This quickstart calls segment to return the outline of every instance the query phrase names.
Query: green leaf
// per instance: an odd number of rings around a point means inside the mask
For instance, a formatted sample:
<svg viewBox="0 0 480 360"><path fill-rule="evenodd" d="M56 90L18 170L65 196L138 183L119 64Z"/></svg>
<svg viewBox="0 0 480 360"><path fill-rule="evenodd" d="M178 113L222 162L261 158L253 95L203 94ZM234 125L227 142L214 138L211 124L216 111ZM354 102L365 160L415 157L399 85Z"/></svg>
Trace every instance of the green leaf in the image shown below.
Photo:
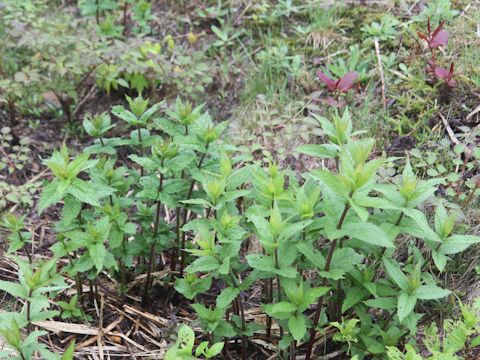
<svg viewBox="0 0 480 360"><path fill-rule="evenodd" d="M155 171L160 168L160 165L155 162L151 159L147 157L141 157L135 154L132 154L128 156L132 161L138 164L144 168L149 171Z"/></svg>
<svg viewBox="0 0 480 360"><path fill-rule="evenodd" d="M122 106L120 105L115 105L117 106L113 106L111 110L112 114L113 114L122 120L133 126L137 124L138 122L137 117L131 112L127 110Z"/></svg>
<svg viewBox="0 0 480 360"><path fill-rule="evenodd" d="M193 348L195 339L195 335L193 330L188 326L183 324L178 333L178 338L177 343L179 344L179 348L181 349L183 353L190 354L192 353Z"/></svg>
<svg viewBox="0 0 480 360"><path fill-rule="evenodd" d="M435 264L439 271L442 272L445 268L448 258L447 256L435 250L432 250L431 254Z"/></svg>
<svg viewBox="0 0 480 360"><path fill-rule="evenodd" d="M142 114L139 120L140 123L146 123L151 117L153 115L158 111L161 105L161 103L158 103L153 105Z"/></svg>
<svg viewBox="0 0 480 360"><path fill-rule="evenodd" d="M274 264L273 258L271 256L267 256L260 254L253 254L251 255L247 255L246 259L248 263L252 268L265 272L273 273L276 270Z"/></svg>
<svg viewBox="0 0 480 360"><path fill-rule="evenodd" d="M103 270L103 266L106 255L107 252L103 243L96 243L89 246L88 247L89 254L92 259L94 264L97 269L97 273Z"/></svg>
<svg viewBox="0 0 480 360"><path fill-rule="evenodd" d="M297 310L297 307L293 304L287 301L280 301L279 303L273 304L270 310L270 313L274 316L276 315L274 314L285 313L290 313Z"/></svg>
<svg viewBox="0 0 480 360"><path fill-rule="evenodd" d="M214 257L210 256L202 256L190 264L186 269L187 273L204 272L208 272L216 270L218 270L220 266L220 264Z"/></svg>
<svg viewBox="0 0 480 360"><path fill-rule="evenodd" d="M438 242L443 242L440 238L430 226L426 217L424 213L416 209L407 209L403 209L404 214L411 218L416 224L420 233L415 229L408 227L404 227L404 231L405 231L415 236L422 236L426 238L431 241Z"/></svg>
<svg viewBox="0 0 480 360"><path fill-rule="evenodd" d="M402 271L398 265L391 260L386 258L385 257L383 261L385 269L390 278L404 291L408 291L409 287L409 283L408 279L404 273Z"/></svg>
<svg viewBox="0 0 480 360"><path fill-rule="evenodd" d="M397 305L397 299L392 297L379 297L374 299L370 299L366 301L363 303L369 307L383 309L386 310L391 310L396 309Z"/></svg>
<svg viewBox="0 0 480 360"><path fill-rule="evenodd" d="M339 180L337 176L328 171L324 170L315 170L310 173L311 176L322 184L322 185L327 187L342 198L342 199L346 200L348 197L349 188L348 188Z"/></svg>
<svg viewBox="0 0 480 360"><path fill-rule="evenodd" d="M228 287L224 289L223 289L221 293L219 295L216 300L216 303L217 307L224 308L228 308L235 298L236 298L240 291L236 288Z"/></svg>
<svg viewBox="0 0 480 360"><path fill-rule="evenodd" d="M67 190L69 194L70 194L82 202L86 203L93 206L100 206L98 194L93 186L83 180L79 179L74 179L71 184L71 185Z"/></svg>
<svg viewBox="0 0 480 360"><path fill-rule="evenodd" d="M322 158L334 158L337 152L337 148L334 145L330 144L304 144L297 147L295 151L304 154L311 156Z"/></svg>
<svg viewBox="0 0 480 360"><path fill-rule="evenodd" d="M219 354L223 349L225 343L223 342L218 342L214 344L207 350L206 354L207 354L209 358L212 358Z"/></svg>
<svg viewBox="0 0 480 360"><path fill-rule="evenodd" d="M297 314L293 316L291 316L288 320L288 327L293 337L296 341L301 341L302 339L305 335L307 331L305 316L302 314Z"/></svg>
<svg viewBox="0 0 480 360"><path fill-rule="evenodd" d="M341 312L343 313L361 301L369 294L367 290L356 288L351 288L347 293L347 295L344 300L342 304Z"/></svg>
<svg viewBox="0 0 480 360"><path fill-rule="evenodd" d="M413 310L415 306L417 299L418 298L414 295L410 295L407 293L403 291L401 291L399 296L398 299L398 308L397 310L400 322L404 322L403 321Z"/></svg>
<svg viewBox="0 0 480 360"><path fill-rule="evenodd" d="M38 210L40 214L47 208L58 202L62 199L63 194L57 191L57 187L60 181L55 180L44 187L39 200L38 206Z"/></svg>
<svg viewBox="0 0 480 360"><path fill-rule="evenodd" d="M63 354L61 360L73 360L74 356L75 342L75 340L73 340Z"/></svg>
<svg viewBox="0 0 480 360"><path fill-rule="evenodd" d="M22 284L0 280L0 290L4 291L16 298L25 299L28 297L28 290Z"/></svg>
<svg viewBox="0 0 480 360"><path fill-rule="evenodd" d="M415 294L418 299L425 300L430 300L442 298L449 295L451 291L444 289L441 288L434 285L423 285L416 289L416 290Z"/></svg>
<svg viewBox="0 0 480 360"><path fill-rule="evenodd" d="M388 248L395 248L394 244L390 238L387 233L378 226L370 223L348 223L341 228L341 233L352 238L357 239L372 245L385 247Z"/></svg>
<svg viewBox="0 0 480 360"><path fill-rule="evenodd" d="M62 210L62 222L67 223L69 223L73 221L77 216L80 212L81 208L81 203L77 199L72 196L66 196L64 199L64 206Z"/></svg>
<svg viewBox="0 0 480 360"><path fill-rule="evenodd" d="M462 251L466 249L471 245L476 244L480 242L480 237L472 235L452 235L446 239L440 247L439 252L446 255L455 254Z"/></svg>

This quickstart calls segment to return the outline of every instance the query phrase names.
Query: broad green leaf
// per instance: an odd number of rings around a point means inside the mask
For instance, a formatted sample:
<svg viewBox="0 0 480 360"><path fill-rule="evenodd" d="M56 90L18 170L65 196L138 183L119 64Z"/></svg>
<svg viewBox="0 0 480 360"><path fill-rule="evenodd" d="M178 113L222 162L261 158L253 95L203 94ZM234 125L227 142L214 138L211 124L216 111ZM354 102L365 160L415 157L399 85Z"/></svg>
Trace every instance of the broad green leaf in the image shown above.
<svg viewBox="0 0 480 360"><path fill-rule="evenodd" d="M322 158L334 158L338 150L334 145L330 144L304 144L297 147L295 151L304 154L311 156Z"/></svg>
<svg viewBox="0 0 480 360"><path fill-rule="evenodd" d="M159 109L161 105L161 103L158 103L153 105L142 114L139 120L140 123L146 123Z"/></svg>
<svg viewBox="0 0 480 360"><path fill-rule="evenodd" d="M224 308L228 308L235 298L236 298L240 291L236 288L228 287L224 289L223 289L219 295L216 300L216 303L217 307Z"/></svg>
<svg viewBox="0 0 480 360"><path fill-rule="evenodd" d="M363 303L369 307L378 308L386 310L391 310L396 309L397 305L397 299L392 297L379 297L374 299L370 299L366 301Z"/></svg>
<svg viewBox="0 0 480 360"><path fill-rule="evenodd" d="M324 170L315 170L310 173L311 176L318 181L324 186L326 186L336 194L342 198L342 199L346 200L348 197L349 188L348 188L341 182L337 176L328 171Z"/></svg>
<svg viewBox="0 0 480 360"><path fill-rule="evenodd" d="M346 223L342 228L340 232L342 234L349 237L360 240L369 244L380 246L388 248L395 248L394 244L390 238L387 233L378 226L370 223Z"/></svg>
<svg viewBox="0 0 480 360"><path fill-rule="evenodd" d="M54 181L45 186L42 191L38 205L38 210L40 214L47 208L53 205L58 202L62 199L63 194L57 191L57 186L58 188L59 181L55 180Z"/></svg>
<svg viewBox="0 0 480 360"><path fill-rule="evenodd" d="M209 348L208 348L207 352L206 352L209 358L212 358L219 354L223 349L225 343L223 342L218 342L214 344Z"/></svg>
<svg viewBox="0 0 480 360"><path fill-rule="evenodd" d="M74 179L71 184L71 185L68 189L68 193L70 194L82 202L86 203L93 206L100 206L98 193L96 191L94 187L85 181L80 179Z"/></svg>
<svg viewBox="0 0 480 360"><path fill-rule="evenodd" d="M113 106L111 110L112 114L113 114L124 121L133 126L137 124L138 122L137 117L131 112L127 110L122 106L120 105L115 105L117 106Z"/></svg>
<svg viewBox="0 0 480 360"><path fill-rule="evenodd" d="M419 229L411 229L408 227L404 227L403 230L415 236L423 235L427 239L431 241L438 242L443 242L440 238L430 226L426 217L424 213L416 209L408 209L404 208L403 210L404 214L411 218L415 222ZM418 231L419 230L422 232L418 233Z"/></svg>
<svg viewBox="0 0 480 360"><path fill-rule="evenodd" d="M273 273L276 270L274 264L273 258L271 256L267 256L259 254L253 254L251 255L247 255L246 259L248 263L252 268L265 272Z"/></svg>
<svg viewBox="0 0 480 360"><path fill-rule="evenodd" d="M185 353L191 354L192 352L195 340L195 336L194 332L190 327L186 325L182 325L178 333L178 338L177 343L179 344L179 348Z"/></svg>
<svg viewBox="0 0 480 360"><path fill-rule="evenodd" d="M203 256L198 258L187 267L186 270L188 273L203 272L208 272L216 270L220 267L220 263L213 257L211 256Z"/></svg>
<svg viewBox="0 0 480 360"><path fill-rule="evenodd" d="M69 195L64 198L64 206L62 210L62 222L69 223L73 221L77 216L80 212L81 208L81 202L72 196Z"/></svg>
<svg viewBox="0 0 480 360"><path fill-rule="evenodd" d="M451 291L444 289L441 288L434 285L423 285L416 289L415 294L418 299L425 300L430 300L442 298L449 295Z"/></svg>
<svg viewBox="0 0 480 360"><path fill-rule="evenodd" d="M73 340L63 354L61 360L73 360L74 356L75 344L75 340Z"/></svg>
<svg viewBox="0 0 480 360"><path fill-rule="evenodd" d="M442 272L445 268L448 258L447 256L435 250L432 250L431 254L435 264L439 271Z"/></svg>
<svg viewBox="0 0 480 360"><path fill-rule="evenodd" d="M397 310L400 322L404 322L403 321L413 310L415 306L417 299L418 298L414 295L410 295L407 293L403 291L401 291L398 298L398 306Z"/></svg>
<svg viewBox="0 0 480 360"><path fill-rule="evenodd" d="M0 280L0 290L4 291L16 298L25 299L28 297L28 290L22 284Z"/></svg>
<svg viewBox="0 0 480 360"><path fill-rule="evenodd" d="M446 255L458 253L466 249L471 245L476 244L480 242L480 237L472 235L452 235L446 239L440 247L439 252Z"/></svg>
<svg viewBox="0 0 480 360"><path fill-rule="evenodd" d="M282 314L290 314L298 309L297 308L294 304L286 301L282 301L274 304L269 304L265 305L265 311L270 315L274 317L276 317Z"/></svg>
<svg viewBox="0 0 480 360"><path fill-rule="evenodd" d="M386 258L384 258L383 263L386 271L390 278L404 291L408 291L409 287L409 283L408 279L404 273L402 271L398 265L391 260Z"/></svg>
<svg viewBox="0 0 480 360"><path fill-rule="evenodd" d="M343 313L361 301L369 294L367 290L356 288L351 288L347 293L347 295L344 300L342 304L341 311Z"/></svg>
<svg viewBox="0 0 480 360"><path fill-rule="evenodd" d="M294 278L296 277L298 273L296 269L292 267L282 267L278 269L274 269L273 272L274 273L280 276L288 278Z"/></svg>
<svg viewBox="0 0 480 360"><path fill-rule="evenodd" d="M301 341L302 339L305 335L307 331L305 316L302 314L298 314L291 316L288 320L288 327L293 337L296 341Z"/></svg>
<svg viewBox="0 0 480 360"><path fill-rule="evenodd" d="M89 245L88 248L89 253L93 261L96 268L97 268L97 272L99 272L103 270L103 266L106 255L106 249L103 243L94 243L96 244Z"/></svg>

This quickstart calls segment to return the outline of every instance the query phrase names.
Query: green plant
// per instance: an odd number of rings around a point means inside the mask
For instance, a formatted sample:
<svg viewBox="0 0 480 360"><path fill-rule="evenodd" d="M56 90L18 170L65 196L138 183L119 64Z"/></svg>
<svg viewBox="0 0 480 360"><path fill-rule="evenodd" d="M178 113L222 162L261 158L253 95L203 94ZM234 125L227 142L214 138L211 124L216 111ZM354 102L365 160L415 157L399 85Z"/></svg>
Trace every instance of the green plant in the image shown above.
<svg viewBox="0 0 480 360"><path fill-rule="evenodd" d="M460 14L460 11L456 9L452 9L452 2L449 0L435 0L428 3L423 9L420 14L413 18L417 21L421 21L425 22L427 19L431 19L435 22L439 22L442 20L451 20Z"/></svg>
<svg viewBox="0 0 480 360"><path fill-rule="evenodd" d="M202 342L195 348L195 358L192 354L194 346L195 336L194 332L188 325L183 325L179 330L177 339L174 345L171 346L167 351L165 355L165 360L194 360L198 357L203 356L207 359L213 358L223 350L224 343L220 342L214 344L210 346L207 341Z"/></svg>
<svg viewBox="0 0 480 360"><path fill-rule="evenodd" d="M273 46L259 52L256 56L259 63L258 69L252 72L248 81L247 87L244 91L244 95L247 100L253 100L259 94L264 94L267 100L272 100L278 95L282 101L286 99L288 93L287 88L291 80L296 79L302 74L302 64L300 56L296 55L289 55L289 48L285 45Z"/></svg>
<svg viewBox="0 0 480 360"><path fill-rule="evenodd" d="M49 351L45 344L37 342L39 337L46 334L46 331L33 331L29 333L27 337L23 338L21 330L25 326L23 321L16 316L14 316L19 314L3 313L0 316L2 323L0 327L0 333L8 345L0 351L1 356L9 359L22 360L32 360L38 357L35 355L39 352L44 359L53 360L73 360L75 341L71 342L65 352L60 356Z"/></svg>
<svg viewBox="0 0 480 360"><path fill-rule="evenodd" d="M3 217L1 223L0 221L0 226L10 233L10 234L7 238L9 244L8 253L12 254L16 253L17 250L22 249L24 250L31 264L33 258L28 249L28 245L31 241L32 235L30 231L26 231L24 223L26 216L18 217L11 213L6 213Z"/></svg>
<svg viewBox="0 0 480 360"><path fill-rule="evenodd" d="M72 296L72 297L69 302L63 301L57 301L57 305L61 308L61 318L64 319L72 318L81 319L87 319L90 317L87 317L79 305L78 300L79 300L78 295L77 293L76 295Z"/></svg>
<svg viewBox="0 0 480 360"><path fill-rule="evenodd" d="M25 174L28 169L28 164L31 159L30 139L27 137L20 138L17 145L14 145L14 138L9 127L0 128L0 210L6 209L10 205L19 205L32 207L34 205L33 196L37 193L41 186L41 182L35 178L27 180Z"/></svg>
<svg viewBox="0 0 480 360"><path fill-rule="evenodd" d="M0 174L5 168L9 174L23 170L30 157L29 156L31 150L29 146L30 140L28 137L22 137L19 141L19 145L13 145L13 137L11 133L11 128L7 127L0 128Z"/></svg>
<svg viewBox="0 0 480 360"><path fill-rule="evenodd" d="M380 23L374 21L369 25L364 25L361 29L365 34L367 41L371 41L373 37L381 41L386 41L390 40L395 39L397 33L396 26L400 23L395 17L388 14L382 16Z"/></svg>
<svg viewBox="0 0 480 360"><path fill-rule="evenodd" d="M394 347L389 347L387 353L389 360L420 360L425 359L430 360L463 359L459 355L464 352L477 347L480 343L480 319L478 313L478 301L471 306L466 305L459 301L461 315L454 319L448 319L444 321L442 329L444 334L442 337L438 337L439 329L435 323L430 324L425 332L424 344L431 355L425 357L420 356L411 345L406 345L406 351L405 353Z"/></svg>

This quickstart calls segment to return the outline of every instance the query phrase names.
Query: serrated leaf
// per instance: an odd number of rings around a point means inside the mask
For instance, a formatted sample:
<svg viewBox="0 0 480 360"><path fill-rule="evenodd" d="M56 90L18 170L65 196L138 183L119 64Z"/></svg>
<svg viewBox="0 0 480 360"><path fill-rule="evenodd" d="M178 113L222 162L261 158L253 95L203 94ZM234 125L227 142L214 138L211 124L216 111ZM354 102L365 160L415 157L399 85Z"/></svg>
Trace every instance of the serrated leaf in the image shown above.
<svg viewBox="0 0 480 360"><path fill-rule="evenodd" d="M397 264L395 264L392 260L385 258L384 257L383 263L386 271L390 278L404 291L408 291L409 287L409 283L408 279Z"/></svg>
<svg viewBox="0 0 480 360"><path fill-rule="evenodd" d="M399 295L398 300L397 310L400 322L404 322L403 321L413 310L416 304L417 298L415 295L410 295L407 293L403 291L401 291Z"/></svg>
<svg viewBox="0 0 480 360"><path fill-rule="evenodd" d="M305 316L302 314L297 314L295 315L290 317L288 321L288 327L290 331L291 334L296 341L301 341L305 335L307 331Z"/></svg>
<svg viewBox="0 0 480 360"><path fill-rule="evenodd" d="M187 267L186 270L188 273L203 272L208 272L218 270L220 266L219 262L213 257L211 256L205 256L198 258Z"/></svg>
<svg viewBox="0 0 480 360"><path fill-rule="evenodd" d="M415 294L418 299L425 300L430 300L442 298L449 295L451 291L444 289L441 288L434 285L421 285L420 287L416 289Z"/></svg>
<svg viewBox="0 0 480 360"><path fill-rule="evenodd" d="M219 295L216 300L216 303L217 307L223 308L227 309L240 292L237 288L228 287L224 289L223 289L221 293Z"/></svg>
<svg viewBox="0 0 480 360"><path fill-rule="evenodd" d="M0 280L0 290L6 292L16 298L25 299L28 297L28 292L26 288L22 284Z"/></svg>
<svg viewBox="0 0 480 360"><path fill-rule="evenodd" d="M386 232L378 226L370 223L348 223L343 226L340 232L345 236L348 236L376 246L380 246L388 248L395 248L394 244Z"/></svg>

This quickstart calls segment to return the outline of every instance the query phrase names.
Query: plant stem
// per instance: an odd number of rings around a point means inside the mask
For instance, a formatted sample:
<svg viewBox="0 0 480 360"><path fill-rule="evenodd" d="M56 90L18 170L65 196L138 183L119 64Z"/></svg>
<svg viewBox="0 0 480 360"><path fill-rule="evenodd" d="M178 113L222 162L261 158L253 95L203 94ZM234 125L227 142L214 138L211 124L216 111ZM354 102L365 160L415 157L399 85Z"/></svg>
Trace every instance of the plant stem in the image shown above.
<svg viewBox="0 0 480 360"><path fill-rule="evenodd" d="M175 211L176 221L175 229L176 237L176 245L174 250L172 254L172 258L170 268L171 272L175 271L177 260L178 258L181 238L180 233L180 207L176 207Z"/></svg>
<svg viewBox="0 0 480 360"><path fill-rule="evenodd" d="M123 34L121 34L125 37L126 37L127 25L127 15L128 5L128 1L125 1L123 12Z"/></svg>
<svg viewBox="0 0 480 360"><path fill-rule="evenodd" d="M142 143L141 128L139 127L137 128L139 141L140 151L140 155L142 158L143 154L143 148ZM140 168L140 174L143 178L144 174L144 169L142 165Z"/></svg>
<svg viewBox="0 0 480 360"><path fill-rule="evenodd" d="M310 360L313 347L315 339L316 329L315 329L318 324L324 300L324 296L321 296L318 301L316 310L313 321L312 326L310 330L310 338L308 342L305 360ZM337 243L337 239L332 241L332 242L328 253L324 270L327 273L330 269L331 263L333 256L334 251ZM342 226L348 212L351 206L347 202L344 207L343 213L342 214L337 225L337 229L340 230ZM324 277L322 281L322 286L326 286L328 283L328 279Z"/></svg>
<svg viewBox="0 0 480 360"><path fill-rule="evenodd" d="M290 360L296 360L296 340L293 340L291 344L290 356Z"/></svg>
<svg viewBox="0 0 480 360"><path fill-rule="evenodd" d="M281 290L280 277L278 276L276 277L277 287L277 302L280 302L281 300ZM276 269L279 269L278 250L276 246L274 252L274 257L275 265ZM279 325L280 333L280 337L283 337L283 328L278 324ZM277 246L277 240L275 237L275 243ZM283 355L283 350L282 353Z"/></svg>
<svg viewBox="0 0 480 360"><path fill-rule="evenodd" d="M102 147L106 147L105 146L104 142L101 136L99 139L102 146Z"/></svg>
<svg viewBox="0 0 480 360"><path fill-rule="evenodd" d="M241 295L241 291L237 296L236 298L239 310L242 326L242 332L245 332L246 328L246 322L244 308L243 301ZM241 358L242 360L246 360L247 356L246 355L246 337L243 333L242 336L242 341ZM235 288L238 288L239 285L235 276L230 272L229 271L229 276ZM220 262L218 258L217 261L219 261Z"/></svg>
<svg viewBox="0 0 480 360"><path fill-rule="evenodd" d="M151 274L155 257L155 251L158 232L160 218L161 202L160 200L157 200L156 214L154 226L153 237L153 242L151 245L148 265L147 270L147 274L145 282L143 295L142 300L143 306L148 305L149 301L149 296L148 298L149 293L151 278ZM163 184L164 176L163 171L160 175L158 190L158 194L162 193L163 188ZM164 163L162 159L161 168L163 168Z"/></svg>
<svg viewBox="0 0 480 360"><path fill-rule="evenodd" d="M96 22L97 26L99 25L100 21L100 10L99 1L101 0L96 0Z"/></svg>
<svg viewBox="0 0 480 360"><path fill-rule="evenodd" d="M28 249L27 243L25 242L20 230L17 233L20 240L24 245L23 244L23 248L26 254L30 264L32 264L32 257Z"/></svg>
<svg viewBox="0 0 480 360"><path fill-rule="evenodd" d="M31 306L30 297L32 296L33 290L34 289L30 289L28 295L28 299L26 299L27 305L26 313L27 325L28 334L30 334L32 330L31 315Z"/></svg>
<svg viewBox="0 0 480 360"><path fill-rule="evenodd" d="M182 231L181 248L180 259L181 257L180 264L180 277L184 276L183 275L184 268L185 264L185 254L186 236L186 232ZM206 145L205 151L202 155L200 160L196 167L199 169L201 169L208 150L209 144L208 142ZM195 183L196 182L193 178L187 195L186 201L187 200L189 200L192 196ZM188 212L186 208L184 208L182 225L185 225L187 221ZM186 128L186 131L188 131L188 128Z"/></svg>

